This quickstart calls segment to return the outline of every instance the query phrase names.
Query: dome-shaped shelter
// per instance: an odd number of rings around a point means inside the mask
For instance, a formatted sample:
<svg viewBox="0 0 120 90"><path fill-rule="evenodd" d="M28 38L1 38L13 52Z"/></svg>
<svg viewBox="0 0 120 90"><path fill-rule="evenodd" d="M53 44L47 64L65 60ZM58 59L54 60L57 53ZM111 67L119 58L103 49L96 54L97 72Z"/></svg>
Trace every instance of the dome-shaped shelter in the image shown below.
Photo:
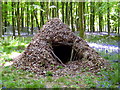
<svg viewBox="0 0 120 90"><path fill-rule="evenodd" d="M96 51L90 47L89 46L86 41L85 41L81 38L80 37L75 35L69 28L68 26L61 22L61 20L57 18L56 18L49 20L38 33L34 36L32 40L27 47L23 53L19 56L14 59L14 64L12 64L18 68L34 72L42 74L45 72L43 71L50 71L50 70L54 71L58 70L57 67L61 65L64 67L69 68L75 65L78 65L72 68L75 69L82 67L80 66L87 67L92 71L94 69L99 70L100 68L105 66L106 62L102 57L100 57Z"/></svg>

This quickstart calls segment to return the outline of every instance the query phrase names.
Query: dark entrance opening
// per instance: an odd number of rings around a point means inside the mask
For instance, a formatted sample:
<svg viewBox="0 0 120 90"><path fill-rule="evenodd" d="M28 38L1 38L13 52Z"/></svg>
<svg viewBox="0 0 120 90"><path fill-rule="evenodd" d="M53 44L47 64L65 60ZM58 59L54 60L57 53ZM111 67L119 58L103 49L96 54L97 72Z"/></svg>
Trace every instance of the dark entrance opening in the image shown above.
<svg viewBox="0 0 120 90"><path fill-rule="evenodd" d="M66 45L62 45L64 44L60 45L52 45L53 50L55 54L64 64L68 62L69 61L70 61L71 56L72 46Z"/></svg>

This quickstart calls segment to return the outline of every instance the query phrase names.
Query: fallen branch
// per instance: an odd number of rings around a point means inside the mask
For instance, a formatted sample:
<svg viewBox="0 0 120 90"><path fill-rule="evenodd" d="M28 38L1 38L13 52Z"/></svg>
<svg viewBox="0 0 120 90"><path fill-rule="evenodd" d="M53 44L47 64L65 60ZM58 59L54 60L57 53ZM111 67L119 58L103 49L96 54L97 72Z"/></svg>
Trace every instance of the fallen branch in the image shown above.
<svg viewBox="0 0 120 90"><path fill-rule="evenodd" d="M73 51L73 47L71 53L70 61L72 61L73 57L74 49Z"/></svg>
<svg viewBox="0 0 120 90"><path fill-rule="evenodd" d="M62 61L56 56L52 50L51 51L51 52L54 58L56 58L65 68L66 65L62 63Z"/></svg>

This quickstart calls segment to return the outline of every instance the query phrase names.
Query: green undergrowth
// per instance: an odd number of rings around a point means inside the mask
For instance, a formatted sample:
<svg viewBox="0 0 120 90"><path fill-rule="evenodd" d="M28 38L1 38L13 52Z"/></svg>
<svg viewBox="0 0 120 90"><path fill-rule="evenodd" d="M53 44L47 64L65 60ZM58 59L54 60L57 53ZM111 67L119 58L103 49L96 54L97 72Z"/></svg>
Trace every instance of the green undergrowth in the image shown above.
<svg viewBox="0 0 120 90"><path fill-rule="evenodd" d="M116 53L113 54L115 55L110 55L110 54L103 51L99 51L98 53L104 58L108 60L110 63L112 68L109 70L107 70L101 69L101 71L96 73L96 74L89 72L88 73L85 69L84 72L76 74L75 76L68 75L63 77L54 77L52 72L48 71L45 77L41 76L38 76L34 73L21 70L14 68L16 67L10 66L2 66L2 79L0 80L0 84L2 87L3 88L60 88L64 87L71 88L120 88L120 76L118 75L119 73L120 63L118 62L113 62L114 60L118 60L119 55ZM10 37L5 37L1 39L0 40L0 62L3 65L11 61L12 61L12 57L13 57L18 54L19 54L24 51L25 47L28 45L31 40L31 38L29 37L18 37L14 38ZM95 41L92 37L91 40L92 41L96 42ZM63 67L59 67L57 68L61 68Z"/></svg>
<svg viewBox="0 0 120 90"><path fill-rule="evenodd" d="M89 42L93 42L94 43L95 42L96 43L110 45L114 45L118 46L118 41L120 41L120 37L116 36L112 36L104 35L86 35L85 38L85 40Z"/></svg>
<svg viewBox="0 0 120 90"><path fill-rule="evenodd" d="M17 38L9 37L3 37L5 38L0 38L0 54L2 59L6 61L11 61L12 59L11 58L20 53L23 52L23 51L30 41L32 39L29 37L30 38L26 37L15 37Z"/></svg>

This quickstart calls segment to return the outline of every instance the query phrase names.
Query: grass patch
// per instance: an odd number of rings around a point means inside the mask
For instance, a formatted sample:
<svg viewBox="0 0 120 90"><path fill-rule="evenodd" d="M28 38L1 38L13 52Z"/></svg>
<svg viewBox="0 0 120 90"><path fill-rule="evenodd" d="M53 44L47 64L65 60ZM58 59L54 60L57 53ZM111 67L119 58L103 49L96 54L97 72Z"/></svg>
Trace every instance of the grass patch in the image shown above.
<svg viewBox="0 0 120 90"><path fill-rule="evenodd" d="M44 88L45 86L45 85L42 79L38 78L40 79L37 78L37 80L34 73L31 73L26 71L20 70L16 70L16 68L9 66L5 67L4 67L2 71L2 86L8 88L36 88L36 87L40 88ZM42 80L42 84L41 82Z"/></svg>

